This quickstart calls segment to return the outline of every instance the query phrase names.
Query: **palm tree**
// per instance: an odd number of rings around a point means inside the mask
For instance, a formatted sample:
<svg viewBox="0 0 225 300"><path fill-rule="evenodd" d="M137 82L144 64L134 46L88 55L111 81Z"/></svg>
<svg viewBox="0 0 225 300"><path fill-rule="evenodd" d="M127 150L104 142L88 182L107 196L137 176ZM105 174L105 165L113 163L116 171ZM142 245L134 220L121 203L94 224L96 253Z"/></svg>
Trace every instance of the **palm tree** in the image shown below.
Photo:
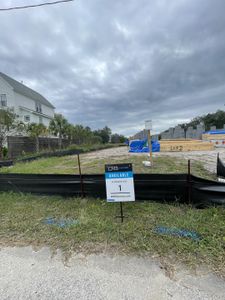
<svg viewBox="0 0 225 300"><path fill-rule="evenodd" d="M42 124L41 124L32 123L28 125L27 131L30 136L35 138L36 146L36 152L39 152L40 149L39 138L41 135L45 135L47 131L47 128Z"/></svg>
<svg viewBox="0 0 225 300"><path fill-rule="evenodd" d="M67 129L69 124L65 117L63 115L59 114L55 114L54 119L52 119L49 125L49 128L50 132L56 136L58 136L59 140L59 147L61 150L62 146L62 140L63 136L65 136L67 132Z"/></svg>
<svg viewBox="0 0 225 300"><path fill-rule="evenodd" d="M65 134L69 141L70 146L71 145L73 140L74 132L74 125L68 123L65 129Z"/></svg>

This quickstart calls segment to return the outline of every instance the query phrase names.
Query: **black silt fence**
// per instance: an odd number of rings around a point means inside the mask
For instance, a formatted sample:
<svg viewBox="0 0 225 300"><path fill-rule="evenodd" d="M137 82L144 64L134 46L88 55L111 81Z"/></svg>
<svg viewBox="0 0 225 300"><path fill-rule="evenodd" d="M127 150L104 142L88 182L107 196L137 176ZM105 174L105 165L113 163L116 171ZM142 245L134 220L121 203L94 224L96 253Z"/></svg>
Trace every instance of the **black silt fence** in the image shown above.
<svg viewBox="0 0 225 300"><path fill-rule="evenodd" d="M218 177L222 177L225 178L225 165L221 159L220 160L219 155L218 153L217 160L217 175Z"/></svg>
<svg viewBox="0 0 225 300"><path fill-rule="evenodd" d="M213 181L203 179L187 174L135 174L134 177L135 191L136 201L152 201L167 202L190 203L190 199L193 205L200 207L215 205L220 205L225 206L225 184ZM72 196L77 197L82 196L81 179L79 175L37 174L0 174L0 191L10 191L26 193L31 193L49 195L53 195ZM105 180L104 175L87 175L83 174L82 178L84 195L87 197L98 198L106 198Z"/></svg>
<svg viewBox="0 0 225 300"><path fill-rule="evenodd" d="M61 157L69 155L75 155L80 154L85 152L81 149L72 149L70 150L60 150L52 152L46 152L31 156L17 159L16 161L19 162L30 162L39 159L44 158L57 157Z"/></svg>
<svg viewBox="0 0 225 300"><path fill-rule="evenodd" d="M13 161L11 160L2 160L4 161L0 161L0 168L3 167L8 167L13 165Z"/></svg>

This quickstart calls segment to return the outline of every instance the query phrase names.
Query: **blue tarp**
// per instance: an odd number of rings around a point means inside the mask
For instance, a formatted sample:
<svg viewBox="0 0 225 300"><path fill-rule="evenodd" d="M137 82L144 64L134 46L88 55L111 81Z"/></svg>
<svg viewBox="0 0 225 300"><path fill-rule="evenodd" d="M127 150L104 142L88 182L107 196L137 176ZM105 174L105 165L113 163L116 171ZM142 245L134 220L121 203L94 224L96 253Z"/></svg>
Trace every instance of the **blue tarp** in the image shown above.
<svg viewBox="0 0 225 300"><path fill-rule="evenodd" d="M129 144L129 152L140 153L142 153L149 152L149 148L147 142L147 140L131 140ZM160 150L160 145L158 141L151 141L152 151L153 152L159 152Z"/></svg>
<svg viewBox="0 0 225 300"><path fill-rule="evenodd" d="M218 130L213 130L204 132L204 134L225 134L225 130L224 129L220 129Z"/></svg>

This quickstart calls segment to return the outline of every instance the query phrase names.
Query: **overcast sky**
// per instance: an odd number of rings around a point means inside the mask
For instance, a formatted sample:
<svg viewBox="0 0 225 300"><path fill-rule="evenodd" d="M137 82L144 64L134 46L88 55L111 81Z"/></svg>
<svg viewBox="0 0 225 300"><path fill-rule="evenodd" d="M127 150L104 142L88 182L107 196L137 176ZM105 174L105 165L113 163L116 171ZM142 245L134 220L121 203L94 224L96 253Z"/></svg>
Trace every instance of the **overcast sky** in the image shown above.
<svg viewBox="0 0 225 300"><path fill-rule="evenodd" d="M69 3L33 9L7 12L0 12L0 70L43 94L56 107L56 111L65 115L71 123L87 125L94 129L107 125L115 132L131 135L142 129L146 119L152 119L155 133L182 122L186 122L195 116L225 108L225 0L219 0L107 0L77 0ZM0 2L0 7L44 2L48 0L5 0Z"/></svg>

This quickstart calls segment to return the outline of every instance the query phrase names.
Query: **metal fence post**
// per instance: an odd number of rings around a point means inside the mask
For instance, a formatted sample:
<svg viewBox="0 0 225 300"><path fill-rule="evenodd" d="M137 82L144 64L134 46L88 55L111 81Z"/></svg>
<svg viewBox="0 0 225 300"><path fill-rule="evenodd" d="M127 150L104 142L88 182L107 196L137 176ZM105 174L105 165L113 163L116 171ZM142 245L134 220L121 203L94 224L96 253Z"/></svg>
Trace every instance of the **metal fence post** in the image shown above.
<svg viewBox="0 0 225 300"><path fill-rule="evenodd" d="M82 197L86 196L84 194L84 189L83 178L81 170L80 157L78 153L77 155L78 161L79 173L80 177L80 181L81 195Z"/></svg>
<svg viewBox="0 0 225 300"><path fill-rule="evenodd" d="M191 196L192 192L192 188L191 173L191 162L189 158L188 163L188 180L187 178L188 184L188 203L191 204L192 202L192 198Z"/></svg>

